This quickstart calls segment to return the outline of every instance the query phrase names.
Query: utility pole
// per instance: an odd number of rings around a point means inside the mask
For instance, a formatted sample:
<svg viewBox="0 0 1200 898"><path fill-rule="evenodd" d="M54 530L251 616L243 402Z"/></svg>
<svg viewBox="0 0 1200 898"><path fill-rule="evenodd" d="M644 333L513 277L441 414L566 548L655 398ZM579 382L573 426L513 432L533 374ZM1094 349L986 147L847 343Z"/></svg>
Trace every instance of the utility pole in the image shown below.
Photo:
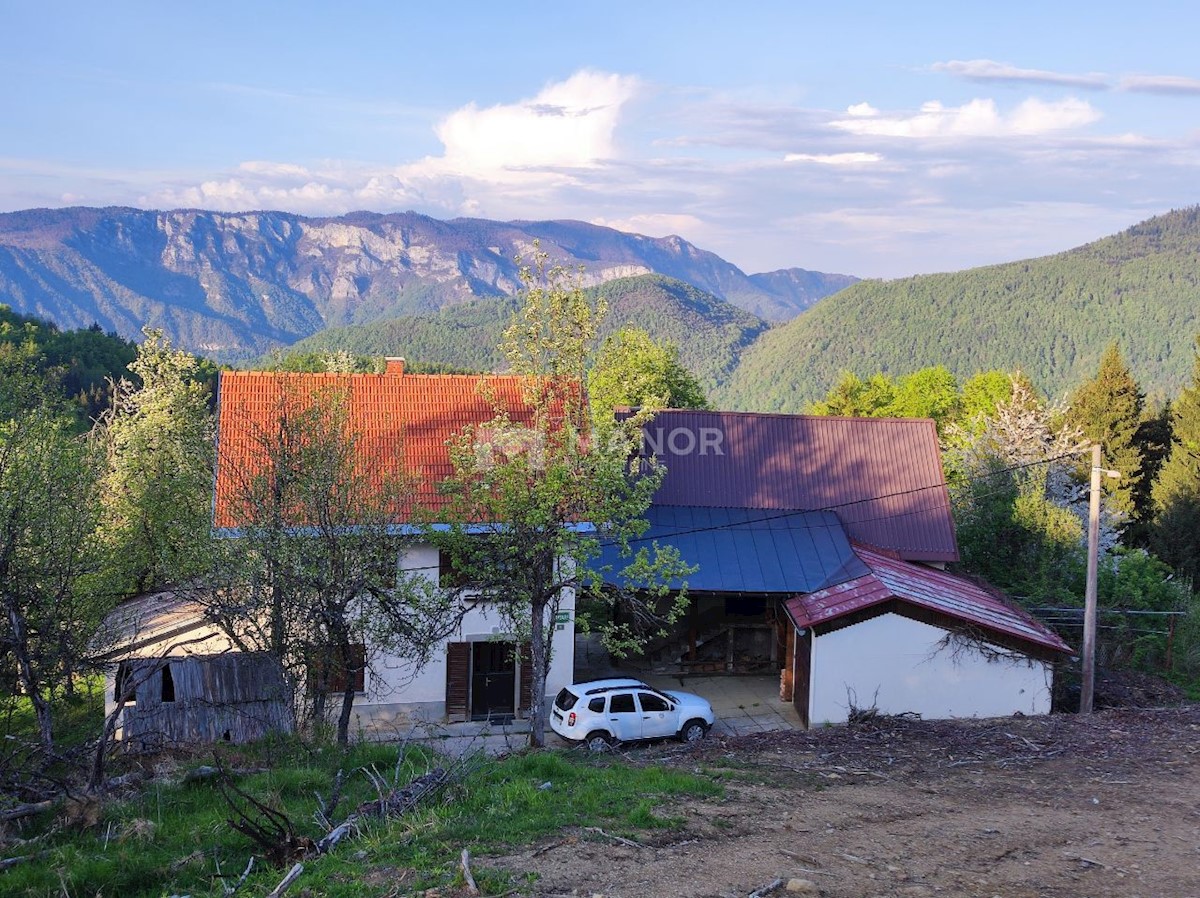
<svg viewBox="0 0 1200 898"><path fill-rule="evenodd" d="M1112 478L1120 478L1120 472L1102 469L1102 450L1099 442L1092 445L1092 460L1090 486L1087 573L1085 592L1085 606L1082 657L1082 677L1080 707L1080 714L1090 714L1093 709L1095 662L1096 623L1101 480L1102 475Z"/></svg>

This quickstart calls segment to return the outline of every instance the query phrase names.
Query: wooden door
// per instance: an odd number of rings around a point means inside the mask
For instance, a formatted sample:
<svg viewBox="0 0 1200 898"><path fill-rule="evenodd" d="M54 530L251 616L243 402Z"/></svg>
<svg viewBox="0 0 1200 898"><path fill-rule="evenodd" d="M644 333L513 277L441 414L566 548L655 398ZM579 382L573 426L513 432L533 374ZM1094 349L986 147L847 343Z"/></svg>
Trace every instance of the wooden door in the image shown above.
<svg viewBox="0 0 1200 898"><path fill-rule="evenodd" d="M472 644L471 709L471 717L475 720L487 720L504 717L511 718L515 712L516 686L516 668L515 645L509 642L480 641Z"/></svg>

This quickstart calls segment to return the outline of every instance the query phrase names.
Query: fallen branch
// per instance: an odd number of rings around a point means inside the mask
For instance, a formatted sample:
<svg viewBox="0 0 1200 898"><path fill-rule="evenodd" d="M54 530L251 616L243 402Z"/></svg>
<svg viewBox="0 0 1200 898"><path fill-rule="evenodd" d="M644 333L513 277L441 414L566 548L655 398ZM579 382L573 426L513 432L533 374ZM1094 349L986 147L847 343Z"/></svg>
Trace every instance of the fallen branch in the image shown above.
<svg viewBox="0 0 1200 898"><path fill-rule="evenodd" d="M7 858L0 861L0 871L6 870L25 862L45 857L51 854L52 850L44 850L32 854Z"/></svg>
<svg viewBox="0 0 1200 898"><path fill-rule="evenodd" d="M304 867L302 863L296 863L280 883L265 898L279 898L299 877L303 873Z"/></svg>
<svg viewBox="0 0 1200 898"><path fill-rule="evenodd" d="M470 895L480 895L479 890L471 871L469 863L469 850L465 848L461 851L460 864L464 879Z"/></svg>
<svg viewBox="0 0 1200 898"><path fill-rule="evenodd" d="M365 802L359 805L351 819L356 816L375 816L384 817L399 816L412 808L429 794L444 785L450 777L444 768L438 767L428 773L414 779L402 789L393 789L374 801Z"/></svg>
<svg viewBox="0 0 1200 898"><path fill-rule="evenodd" d="M0 821L6 822L34 815L50 808L55 804L56 799L48 799L46 800L17 806L0 812Z"/></svg>
<svg viewBox="0 0 1200 898"><path fill-rule="evenodd" d="M748 898L763 898L783 886L785 881L781 878L776 878L775 880L749 893Z"/></svg>
<svg viewBox="0 0 1200 898"><path fill-rule="evenodd" d="M333 848L347 835L354 829L355 822L354 818L350 818L345 821L333 829L324 837L316 843L316 853L321 854L327 853Z"/></svg>
<svg viewBox="0 0 1200 898"><path fill-rule="evenodd" d="M594 832L606 838L610 839L628 847L641 848L646 847L635 841L605 832L604 830L598 827L586 827L584 831Z"/></svg>
<svg viewBox="0 0 1200 898"><path fill-rule="evenodd" d="M254 856L250 856L246 868L233 886L226 885L221 877L223 895L228 897L234 895L244 884L253 869L254 863Z"/></svg>

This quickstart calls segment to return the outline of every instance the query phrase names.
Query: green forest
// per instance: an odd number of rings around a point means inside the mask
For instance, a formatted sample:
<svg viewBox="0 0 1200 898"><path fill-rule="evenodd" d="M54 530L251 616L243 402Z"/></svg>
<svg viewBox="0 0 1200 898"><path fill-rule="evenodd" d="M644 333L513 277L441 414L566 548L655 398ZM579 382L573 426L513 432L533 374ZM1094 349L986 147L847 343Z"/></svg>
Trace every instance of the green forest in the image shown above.
<svg viewBox="0 0 1200 898"><path fill-rule="evenodd" d="M767 332L745 353L733 377L715 396L724 406L765 411L796 412L819 397L842 373L904 375L926 366L943 365L960 378L995 368L1020 369L1049 395L1059 396L1091 376L1107 344L1116 340L1150 393L1161 401L1188 382L1192 337L1200 327L1200 208L1193 207L1151 219L1121 233L1072 250L1047 257L944 274L859 282L820 302L793 321Z"/></svg>

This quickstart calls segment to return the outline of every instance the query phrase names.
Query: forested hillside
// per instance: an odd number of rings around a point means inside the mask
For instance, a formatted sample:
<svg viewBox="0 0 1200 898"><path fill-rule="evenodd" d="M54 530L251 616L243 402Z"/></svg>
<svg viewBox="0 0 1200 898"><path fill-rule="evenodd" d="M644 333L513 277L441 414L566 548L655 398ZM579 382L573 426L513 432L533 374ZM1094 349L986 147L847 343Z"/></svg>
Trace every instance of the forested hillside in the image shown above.
<svg viewBox="0 0 1200 898"><path fill-rule="evenodd" d="M97 417L107 406L110 396L110 382L129 375L127 367L137 355L136 345L111 333L106 334L96 325L78 330L64 331L49 322L16 313L0 303L0 369L15 368L25 363L45 380L46 390L73 403L82 422Z"/></svg>
<svg viewBox="0 0 1200 898"><path fill-rule="evenodd" d="M1093 373L1106 346L1115 340L1151 395L1172 395L1185 382L1191 366L1193 342L1200 327L1200 208L1194 207L1153 218L1121 233L1058 255L959 272L885 281L862 281L823 301L793 321L766 334L746 353L730 381L713 397L718 404L732 408L795 413L823 394L846 370L865 376L878 371L898 376L927 366L944 365L960 377L995 368L1021 368L1043 389L1058 396Z"/></svg>
<svg viewBox="0 0 1200 898"><path fill-rule="evenodd" d="M601 330L601 337L630 325L644 329L657 339L669 341L680 349L680 360L708 389L724 381L736 365L739 354L769 327L754 315L680 281L656 274L614 280L588 290L608 302L609 311ZM419 366L443 366L456 369L487 370L502 368L505 362L498 348L501 334L517 306L513 299L480 300L446 308L436 315L404 317L357 326L326 329L294 345L292 352L346 351L359 356L402 356Z"/></svg>

